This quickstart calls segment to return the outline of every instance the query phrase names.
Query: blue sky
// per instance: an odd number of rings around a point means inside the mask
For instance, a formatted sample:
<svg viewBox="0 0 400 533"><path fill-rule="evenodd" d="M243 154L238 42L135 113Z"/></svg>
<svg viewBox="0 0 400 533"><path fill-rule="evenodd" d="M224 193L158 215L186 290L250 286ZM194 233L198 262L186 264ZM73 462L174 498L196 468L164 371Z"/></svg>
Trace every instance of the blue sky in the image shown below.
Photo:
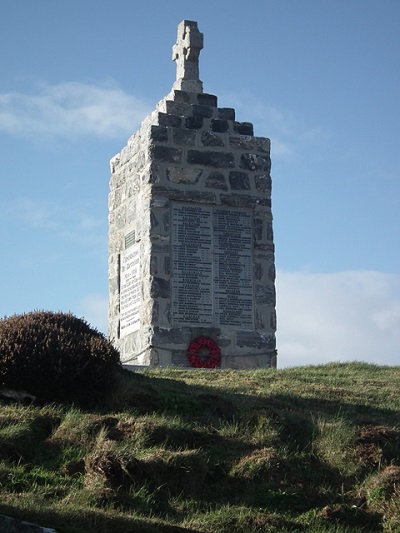
<svg viewBox="0 0 400 533"><path fill-rule="evenodd" d="M170 57L178 23L183 19L197 20L205 42L200 58L200 75L206 92L217 95L220 107L235 107L238 120L254 122L255 135L272 138L273 211L276 249L278 314L278 363L280 367L334 361L362 360L382 364L400 364L400 148L400 2L394 0L246 0L193 1L71 0L67 2L14 0L2 4L0 22L0 159L0 223L1 263L0 316L40 309L71 311L105 332L107 327L107 202L110 159L120 150L145 117L170 90L175 78L175 66Z"/></svg>

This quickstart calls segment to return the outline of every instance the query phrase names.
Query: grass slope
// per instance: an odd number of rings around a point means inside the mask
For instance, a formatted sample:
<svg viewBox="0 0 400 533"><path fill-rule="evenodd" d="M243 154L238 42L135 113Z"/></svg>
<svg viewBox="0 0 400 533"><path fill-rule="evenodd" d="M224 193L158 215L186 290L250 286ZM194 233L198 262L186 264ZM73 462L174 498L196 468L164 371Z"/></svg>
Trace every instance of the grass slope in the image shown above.
<svg viewBox="0 0 400 533"><path fill-rule="evenodd" d="M123 375L113 395L105 399L103 405L91 410L58 404L29 405L3 404L0 410L0 512L51 527L65 533L106 533L190 531L195 532L380 532L400 532L400 367L384 367L355 363L305 367L280 370L230 371L161 369Z"/></svg>

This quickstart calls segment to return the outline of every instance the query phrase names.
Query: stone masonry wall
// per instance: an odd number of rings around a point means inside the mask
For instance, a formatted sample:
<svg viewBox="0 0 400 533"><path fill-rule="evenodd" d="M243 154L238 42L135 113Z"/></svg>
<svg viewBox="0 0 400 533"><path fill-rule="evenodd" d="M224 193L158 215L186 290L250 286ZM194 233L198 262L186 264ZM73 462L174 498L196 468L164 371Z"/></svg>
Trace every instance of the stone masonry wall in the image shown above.
<svg viewBox="0 0 400 533"><path fill-rule="evenodd" d="M120 351L123 362L134 365L163 366L187 366L186 351L190 342L199 335L211 336L221 348L223 368L250 368L276 366L275 336L276 326L275 303L275 275L271 204L270 143L268 139L254 136L252 123L235 121L235 109L217 107L217 96L173 90L144 121L140 130L130 138L126 147L111 160L111 173L109 201L109 337ZM172 323L171 302L172 281L171 254L171 205L174 201L203 205L250 209L253 215L254 307L254 331L219 326L215 327L176 326ZM121 254L131 242L138 243L140 251L140 328L126 336L120 337L120 314Z"/></svg>

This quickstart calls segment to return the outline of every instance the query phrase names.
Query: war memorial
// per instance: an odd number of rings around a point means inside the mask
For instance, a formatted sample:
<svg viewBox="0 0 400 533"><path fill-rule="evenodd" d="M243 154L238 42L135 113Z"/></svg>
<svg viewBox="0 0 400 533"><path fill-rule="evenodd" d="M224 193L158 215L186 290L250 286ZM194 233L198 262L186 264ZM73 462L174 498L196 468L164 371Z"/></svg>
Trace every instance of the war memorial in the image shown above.
<svg viewBox="0 0 400 533"><path fill-rule="evenodd" d="M270 139L254 136L252 123L236 121L235 109L218 107L217 97L204 92L199 76L199 56L204 42L196 22L184 20L178 25L178 34L172 57L176 64L176 80L170 93L162 99L121 151L112 159L109 200L109 338L120 352L122 362L129 367L162 367L247 369L276 366L275 264L271 206Z"/></svg>

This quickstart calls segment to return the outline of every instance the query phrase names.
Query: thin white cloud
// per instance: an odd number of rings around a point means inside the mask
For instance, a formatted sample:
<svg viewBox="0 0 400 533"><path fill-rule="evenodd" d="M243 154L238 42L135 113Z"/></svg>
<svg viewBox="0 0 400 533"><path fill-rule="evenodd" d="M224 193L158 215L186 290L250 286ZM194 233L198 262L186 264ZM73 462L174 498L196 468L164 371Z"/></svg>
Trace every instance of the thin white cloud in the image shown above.
<svg viewBox="0 0 400 533"><path fill-rule="evenodd" d="M107 220L89 212L95 210L95 206L82 205L78 200L76 204L64 204L46 199L35 199L28 197L17 197L9 206L0 213L0 220L13 220L15 224L22 224L30 229L35 228L36 232L50 231L58 237L82 247L96 254L107 248Z"/></svg>
<svg viewBox="0 0 400 533"><path fill-rule="evenodd" d="M30 94L15 92L0 94L0 131L20 137L55 136L69 137L85 135L110 138L120 134L129 134L134 131L146 115L150 111L151 105L143 99L128 94L115 85L102 85L86 84L78 82L65 82L53 85L41 84Z"/></svg>
<svg viewBox="0 0 400 533"><path fill-rule="evenodd" d="M278 318L278 367L318 364L333 361L364 361L372 363L398 365L400 361L400 276L377 272L359 271L319 274L280 271L277 276Z"/></svg>

